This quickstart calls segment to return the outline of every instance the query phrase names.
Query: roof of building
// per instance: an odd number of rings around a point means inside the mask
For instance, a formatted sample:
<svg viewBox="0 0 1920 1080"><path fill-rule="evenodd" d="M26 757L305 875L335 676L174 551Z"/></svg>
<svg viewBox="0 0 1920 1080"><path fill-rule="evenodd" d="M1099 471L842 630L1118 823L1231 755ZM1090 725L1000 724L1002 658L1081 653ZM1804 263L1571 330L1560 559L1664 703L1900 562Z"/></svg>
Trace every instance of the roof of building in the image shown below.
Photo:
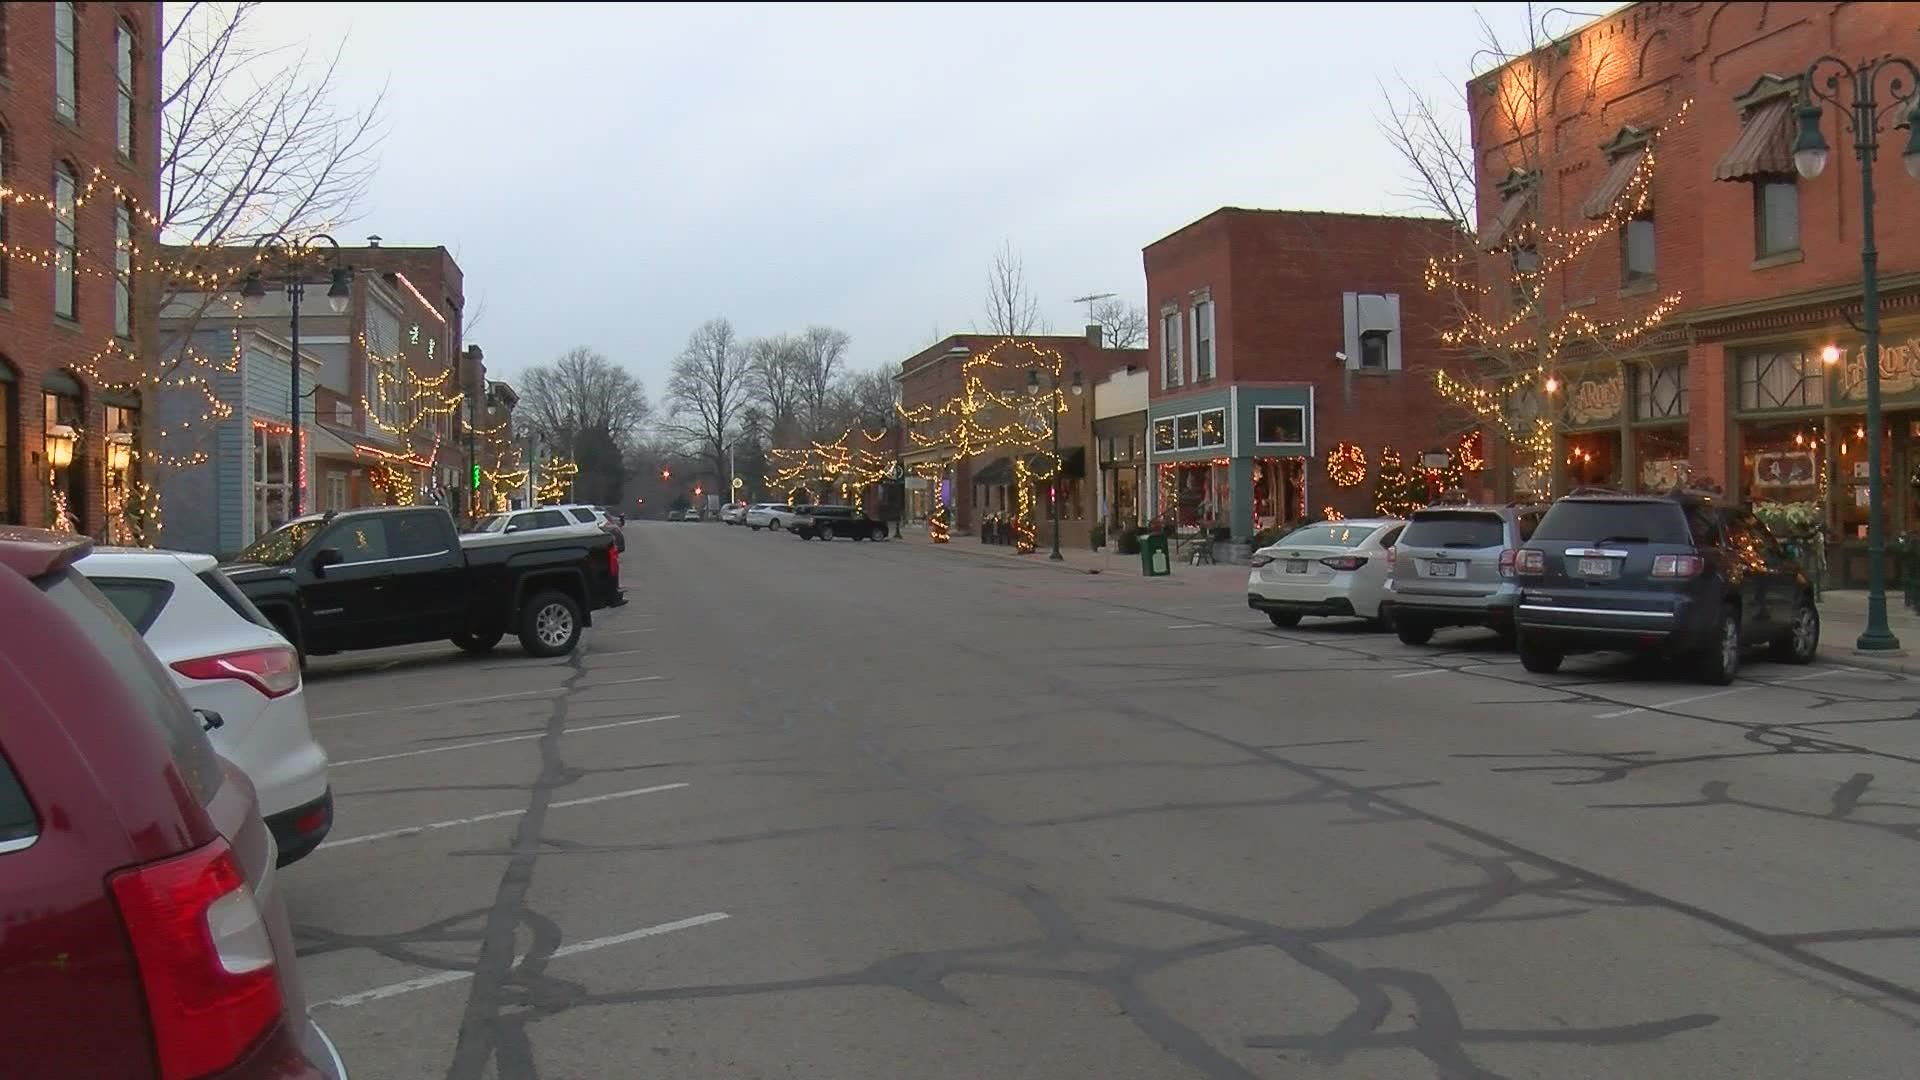
<svg viewBox="0 0 1920 1080"><path fill-rule="evenodd" d="M1277 208L1254 208L1234 206L1222 206L1148 244L1143 250L1149 250L1190 230L1224 216L1269 217L1291 219L1327 219L1393 221L1448 226L1453 225L1448 219L1435 216L1379 213L1375 212L1312 210Z"/></svg>

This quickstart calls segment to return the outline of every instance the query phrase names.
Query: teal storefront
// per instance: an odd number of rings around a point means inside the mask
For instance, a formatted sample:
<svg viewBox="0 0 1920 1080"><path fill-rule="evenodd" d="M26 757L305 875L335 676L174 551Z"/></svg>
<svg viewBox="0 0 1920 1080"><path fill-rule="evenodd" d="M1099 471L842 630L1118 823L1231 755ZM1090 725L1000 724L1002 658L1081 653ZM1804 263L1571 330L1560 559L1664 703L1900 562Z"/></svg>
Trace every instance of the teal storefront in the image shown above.
<svg viewBox="0 0 1920 1080"><path fill-rule="evenodd" d="M1231 385L1149 403L1148 459L1152 481L1148 489L1149 515L1191 531L1225 529L1235 539L1245 539L1258 530L1313 516L1309 477L1314 454L1313 387Z"/></svg>

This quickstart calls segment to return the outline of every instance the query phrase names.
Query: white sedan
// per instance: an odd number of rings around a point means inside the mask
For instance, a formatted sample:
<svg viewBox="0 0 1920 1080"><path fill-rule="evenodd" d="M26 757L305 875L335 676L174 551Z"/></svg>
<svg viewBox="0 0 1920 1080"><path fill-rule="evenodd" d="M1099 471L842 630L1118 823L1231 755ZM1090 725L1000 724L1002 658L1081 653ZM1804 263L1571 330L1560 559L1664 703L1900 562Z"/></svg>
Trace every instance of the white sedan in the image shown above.
<svg viewBox="0 0 1920 1080"><path fill-rule="evenodd" d="M1381 620L1381 601L1390 569L1391 549L1406 524L1399 518L1375 518L1322 522L1304 526L1252 554L1248 586L1247 606L1266 613L1275 626L1292 627L1304 616L1358 617L1378 624Z"/></svg>
<svg viewBox="0 0 1920 1080"><path fill-rule="evenodd" d="M764 503L751 506L746 513L745 522L750 528L756 531L764 527L778 532L790 527L798 509L785 503Z"/></svg>
<svg viewBox="0 0 1920 1080"><path fill-rule="evenodd" d="M298 653L206 554L98 547L75 565L133 626L159 658L190 705L221 718L208 737L223 756L240 768L255 786L261 812L277 843L281 866L298 859L315 849L331 828L334 807L327 776L328 756L311 735Z"/></svg>

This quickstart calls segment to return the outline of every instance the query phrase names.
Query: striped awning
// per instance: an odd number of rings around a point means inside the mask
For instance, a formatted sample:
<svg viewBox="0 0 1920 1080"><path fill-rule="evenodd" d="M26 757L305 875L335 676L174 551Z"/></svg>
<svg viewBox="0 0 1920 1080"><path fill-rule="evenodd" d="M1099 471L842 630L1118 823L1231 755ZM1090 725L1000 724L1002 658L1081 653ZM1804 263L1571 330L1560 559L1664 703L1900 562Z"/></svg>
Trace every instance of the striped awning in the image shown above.
<svg viewBox="0 0 1920 1080"><path fill-rule="evenodd" d="M1792 175L1794 171L1792 148L1794 131L1793 100L1787 96L1779 96L1754 107L1734 144L1719 160L1714 169L1714 179L1724 181L1748 181L1759 177Z"/></svg>
<svg viewBox="0 0 1920 1080"><path fill-rule="evenodd" d="M1582 212L1587 219L1598 219L1606 217L1628 186L1647 153L1647 147L1643 145L1615 158L1598 185L1583 205Z"/></svg>

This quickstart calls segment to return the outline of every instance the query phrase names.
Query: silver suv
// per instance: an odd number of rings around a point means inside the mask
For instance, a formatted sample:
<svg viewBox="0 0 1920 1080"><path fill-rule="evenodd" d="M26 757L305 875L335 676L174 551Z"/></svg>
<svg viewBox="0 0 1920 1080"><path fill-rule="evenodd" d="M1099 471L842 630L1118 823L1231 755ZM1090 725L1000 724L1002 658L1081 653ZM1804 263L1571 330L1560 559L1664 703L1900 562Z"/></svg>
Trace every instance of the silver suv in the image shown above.
<svg viewBox="0 0 1920 1080"><path fill-rule="evenodd" d="M1435 506L1414 512L1392 551L1386 598L1397 635L1406 644L1425 644L1437 628L1449 626L1485 626L1493 629L1509 642L1513 639L1519 588L1515 573L1516 551L1532 534L1549 507L1543 505Z"/></svg>

